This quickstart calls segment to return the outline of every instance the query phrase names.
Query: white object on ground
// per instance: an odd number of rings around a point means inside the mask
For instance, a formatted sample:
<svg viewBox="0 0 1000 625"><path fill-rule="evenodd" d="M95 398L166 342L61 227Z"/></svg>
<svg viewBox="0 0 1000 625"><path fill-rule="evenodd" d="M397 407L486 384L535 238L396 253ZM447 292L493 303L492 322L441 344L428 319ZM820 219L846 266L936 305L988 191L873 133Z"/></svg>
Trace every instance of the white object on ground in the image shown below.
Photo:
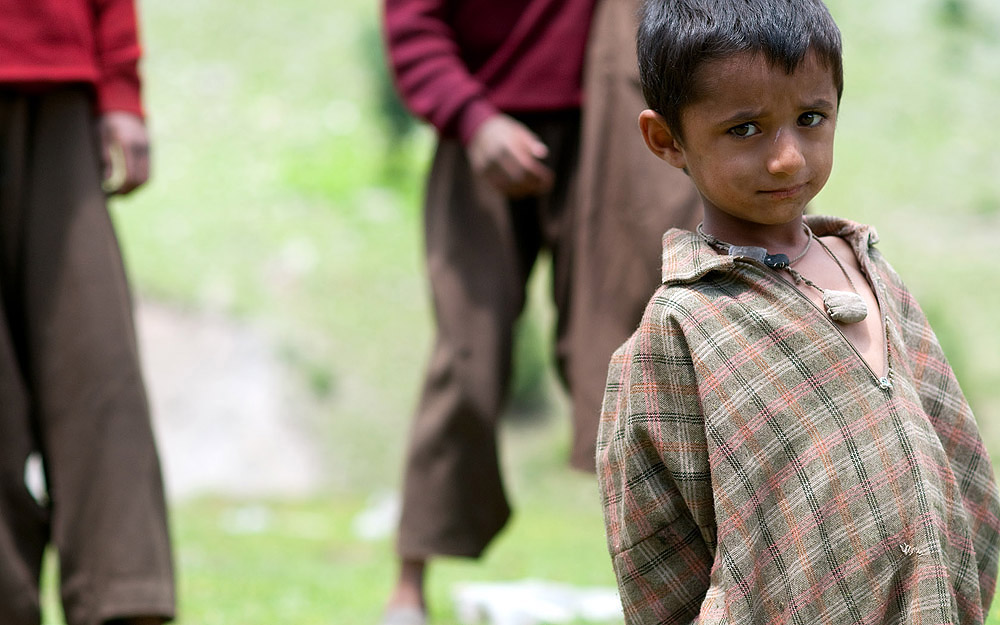
<svg viewBox="0 0 1000 625"><path fill-rule="evenodd" d="M456 586L452 594L458 619L465 625L488 623L492 625L533 625L566 623L575 619L596 622L606 622L622 618L622 609L617 589L600 587L576 587L565 584L540 580L525 579L520 581L493 583L463 583Z"/></svg>

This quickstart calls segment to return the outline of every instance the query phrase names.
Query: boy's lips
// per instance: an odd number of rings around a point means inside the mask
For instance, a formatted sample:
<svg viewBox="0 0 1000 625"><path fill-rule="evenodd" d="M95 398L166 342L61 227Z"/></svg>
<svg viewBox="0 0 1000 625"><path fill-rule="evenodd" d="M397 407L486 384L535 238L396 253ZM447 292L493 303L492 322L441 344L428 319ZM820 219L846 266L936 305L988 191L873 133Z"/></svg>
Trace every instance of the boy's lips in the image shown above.
<svg viewBox="0 0 1000 625"><path fill-rule="evenodd" d="M785 187L778 189L761 190L760 192L776 199L784 199L794 197L803 191L807 185L803 184L800 184L798 185Z"/></svg>

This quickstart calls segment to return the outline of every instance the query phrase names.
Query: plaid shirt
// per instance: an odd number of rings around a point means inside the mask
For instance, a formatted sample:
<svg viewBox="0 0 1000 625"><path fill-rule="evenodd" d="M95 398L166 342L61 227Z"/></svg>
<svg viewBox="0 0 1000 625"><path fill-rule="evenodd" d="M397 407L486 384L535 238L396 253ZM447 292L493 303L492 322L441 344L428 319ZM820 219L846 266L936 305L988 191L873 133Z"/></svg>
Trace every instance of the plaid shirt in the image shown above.
<svg viewBox="0 0 1000 625"><path fill-rule="evenodd" d="M936 338L915 300L874 247L878 236L867 226L833 218L807 217L817 235L838 235L849 242L873 285L885 320L890 377L878 377L826 315L772 270L753 261L716 254L698 235L674 229L664 236L663 284L651 300L638 330L615 354L611 362L598 443L598 467L608 539L627 623L791 623L799 625L983 623L995 589L1000 508L991 464L969 407Z"/></svg>

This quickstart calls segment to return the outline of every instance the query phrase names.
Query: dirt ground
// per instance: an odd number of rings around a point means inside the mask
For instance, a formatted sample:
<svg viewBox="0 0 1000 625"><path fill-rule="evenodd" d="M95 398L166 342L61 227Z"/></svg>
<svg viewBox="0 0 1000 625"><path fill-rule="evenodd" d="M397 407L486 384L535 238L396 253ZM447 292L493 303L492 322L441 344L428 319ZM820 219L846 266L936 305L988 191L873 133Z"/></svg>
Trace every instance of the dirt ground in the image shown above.
<svg viewBox="0 0 1000 625"><path fill-rule="evenodd" d="M209 313L184 311L144 300L137 308L137 327L155 428L168 494L173 500L215 494L240 497L308 495L319 487L324 474L319 451L314 447L302 411L306 394L300 389L275 352L275 346L263 330Z"/></svg>

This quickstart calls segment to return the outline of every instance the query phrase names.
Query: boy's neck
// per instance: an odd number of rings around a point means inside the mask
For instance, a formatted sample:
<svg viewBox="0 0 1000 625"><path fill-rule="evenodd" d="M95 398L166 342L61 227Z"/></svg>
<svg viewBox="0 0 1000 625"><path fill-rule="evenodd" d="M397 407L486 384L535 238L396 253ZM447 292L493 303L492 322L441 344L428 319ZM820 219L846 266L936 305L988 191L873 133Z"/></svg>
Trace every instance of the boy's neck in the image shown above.
<svg viewBox="0 0 1000 625"><path fill-rule="evenodd" d="M787 223L779 224L762 224L738 219L727 215L723 218L714 217L706 210L702 227L703 231L721 241L738 246L752 246L764 248L770 254L785 254L792 259L807 244L808 237L803 228L803 222L801 217Z"/></svg>

